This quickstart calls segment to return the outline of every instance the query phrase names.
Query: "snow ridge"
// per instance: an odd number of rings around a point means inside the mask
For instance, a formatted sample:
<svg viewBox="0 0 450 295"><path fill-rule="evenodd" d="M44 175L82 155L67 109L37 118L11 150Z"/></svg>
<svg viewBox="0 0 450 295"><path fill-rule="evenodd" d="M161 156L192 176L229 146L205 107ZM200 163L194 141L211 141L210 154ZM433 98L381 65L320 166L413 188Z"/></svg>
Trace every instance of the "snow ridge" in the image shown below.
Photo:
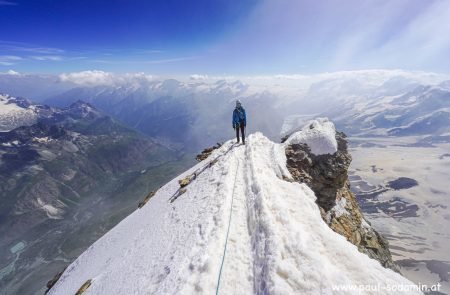
<svg viewBox="0 0 450 295"><path fill-rule="evenodd" d="M291 178L286 166L285 145L272 142L260 133L249 135L247 145L234 146L231 141L227 142L207 159L162 187L146 205L129 216L95 243L70 265L49 294L74 294L88 279L93 282L84 294L214 294L226 242L227 246L219 288L219 294L350 294L349 290L334 290L334 286L349 285L372 285L381 286L379 294L399 294L383 287L413 284L392 270L383 268L378 262L361 253L342 236L332 231L321 218L314 193L306 185L284 180ZM186 188L186 192L174 201L169 201L179 187L178 182L217 157L217 162L194 179ZM297 139L309 138L304 134L293 134ZM404 294L422 294L409 291ZM229 235L226 234L230 220Z"/></svg>

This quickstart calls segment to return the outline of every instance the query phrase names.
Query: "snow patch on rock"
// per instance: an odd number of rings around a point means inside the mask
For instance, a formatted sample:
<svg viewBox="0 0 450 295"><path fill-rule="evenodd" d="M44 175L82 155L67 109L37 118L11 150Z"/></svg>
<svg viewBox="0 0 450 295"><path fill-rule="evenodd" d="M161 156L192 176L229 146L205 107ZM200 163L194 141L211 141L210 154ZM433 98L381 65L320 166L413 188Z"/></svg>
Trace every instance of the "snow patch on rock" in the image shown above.
<svg viewBox="0 0 450 295"><path fill-rule="evenodd" d="M340 198L342 199L337 200L335 205L328 213L327 211L326 217L325 217L328 224L331 222L331 214L334 214L335 217L340 217L343 215L350 215L346 208L345 207L347 203L347 200L344 198Z"/></svg>
<svg viewBox="0 0 450 295"><path fill-rule="evenodd" d="M40 198L37 198L37 204L40 209L44 211L49 219L62 219L62 215L64 212L64 211L58 208L57 208L51 204L47 203Z"/></svg>
<svg viewBox="0 0 450 295"><path fill-rule="evenodd" d="M303 126L309 122L309 121L315 117L317 117L314 115L290 115L285 118L282 125L280 133L280 137L282 138L301 130Z"/></svg>
<svg viewBox="0 0 450 295"><path fill-rule="evenodd" d="M313 154L317 155L328 154L333 154L337 151L338 145L335 136L336 136L336 132L334 124L326 118L319 118L310 121L299 131L294 133L286 140L285 145L296 144L307 144Z"/></svg>

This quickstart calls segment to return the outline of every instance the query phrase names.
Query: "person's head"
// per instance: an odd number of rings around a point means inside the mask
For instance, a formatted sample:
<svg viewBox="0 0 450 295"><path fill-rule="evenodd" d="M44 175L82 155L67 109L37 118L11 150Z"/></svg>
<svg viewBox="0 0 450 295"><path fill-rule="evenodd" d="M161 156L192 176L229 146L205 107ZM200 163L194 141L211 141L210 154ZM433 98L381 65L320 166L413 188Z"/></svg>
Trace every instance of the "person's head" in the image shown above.
<svg viewBox="0 0 450 295"><path fill-rule="evenodd" d="M236 106L237 108L241 107L241 103L239 99L237 99L236 102Z"/></svg>

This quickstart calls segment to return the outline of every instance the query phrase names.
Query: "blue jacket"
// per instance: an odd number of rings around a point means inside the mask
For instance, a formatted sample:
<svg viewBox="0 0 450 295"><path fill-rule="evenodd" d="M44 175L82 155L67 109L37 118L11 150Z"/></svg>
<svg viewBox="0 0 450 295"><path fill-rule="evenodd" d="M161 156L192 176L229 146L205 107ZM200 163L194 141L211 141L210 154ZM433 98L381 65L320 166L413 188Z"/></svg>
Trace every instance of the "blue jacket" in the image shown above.
<svg viewBox="0 0 450 295"><path fill-rule="evenodd" d="M246 115L245 111L243 107L238 107L234 109L233 114L232 120L233 128L238 127L242 122L246 127Z"/></svg>

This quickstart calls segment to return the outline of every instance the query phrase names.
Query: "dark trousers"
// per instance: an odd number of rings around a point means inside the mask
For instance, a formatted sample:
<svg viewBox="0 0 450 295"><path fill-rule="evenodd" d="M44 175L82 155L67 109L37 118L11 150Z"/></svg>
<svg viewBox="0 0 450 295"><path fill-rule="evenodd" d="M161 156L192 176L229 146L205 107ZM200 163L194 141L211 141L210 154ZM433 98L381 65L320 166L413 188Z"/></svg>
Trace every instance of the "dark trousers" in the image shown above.
<svg viewBox="0 0 450 295"><path fill-rule="evenodd" d="M237 142L241 141L240 140L239 135L239 129L240 129L242 137L242 141L245 145L245 128L244 123L241 122L238 127L237 125L235 129L236 130L236 134Z"/></svg>

